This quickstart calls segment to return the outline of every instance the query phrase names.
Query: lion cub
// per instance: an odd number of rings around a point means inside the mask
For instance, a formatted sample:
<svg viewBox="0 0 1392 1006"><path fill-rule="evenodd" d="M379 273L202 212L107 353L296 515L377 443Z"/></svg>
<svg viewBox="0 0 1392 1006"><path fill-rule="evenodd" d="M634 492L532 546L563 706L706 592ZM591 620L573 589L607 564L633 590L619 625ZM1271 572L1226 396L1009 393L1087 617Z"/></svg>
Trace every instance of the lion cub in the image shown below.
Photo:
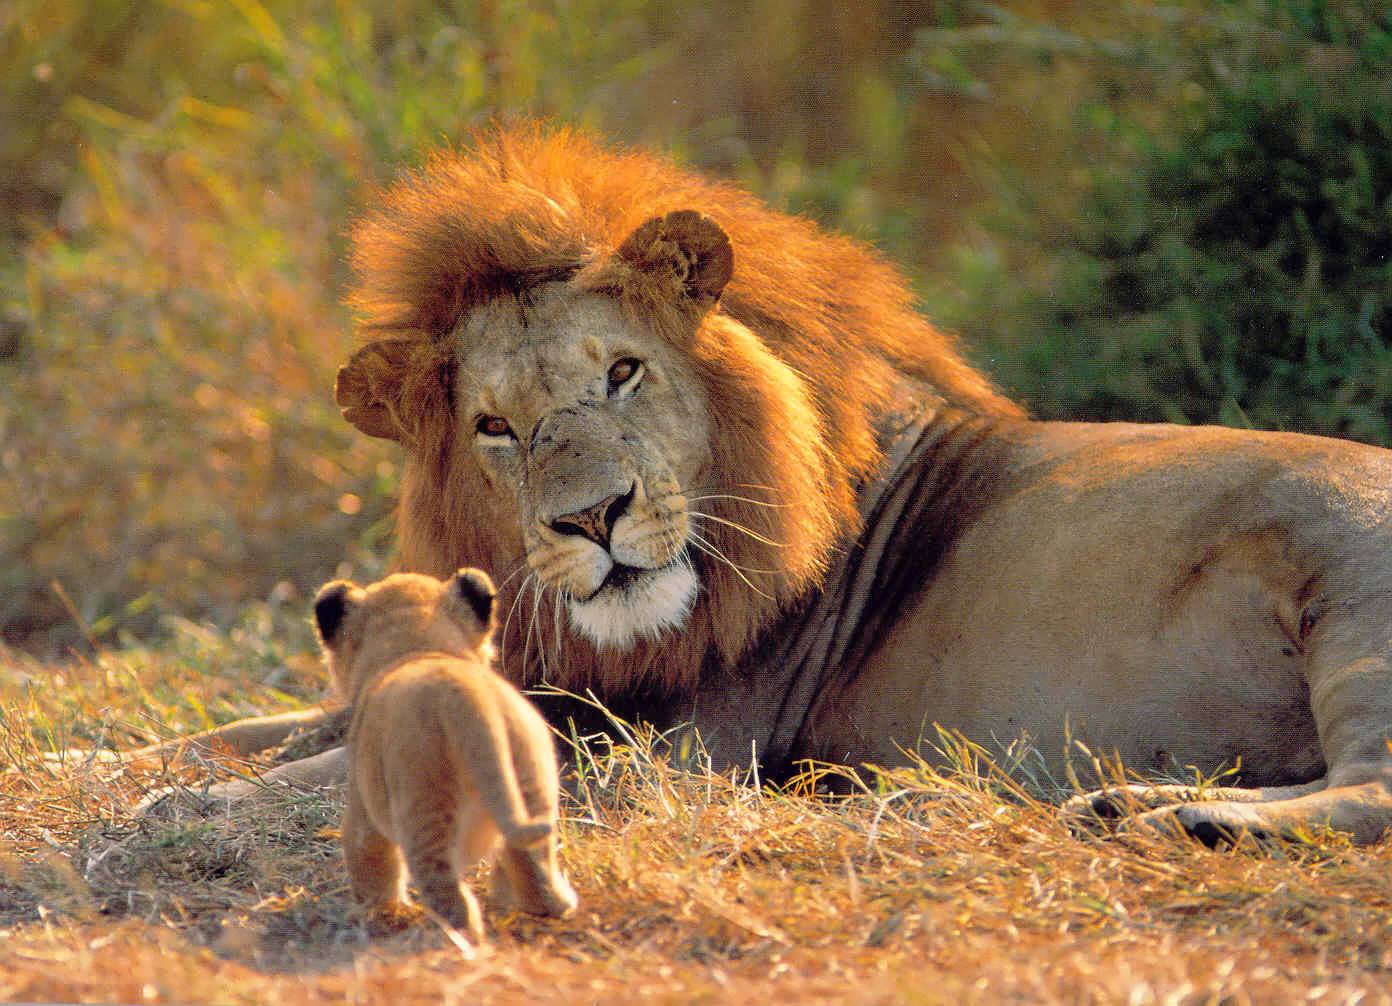
<svg viewBox="0 0 1392 1006"><path fill-rule="evenodd" d="M494 586L484 572L466 568L445 582L417 574L396 574L364 588L342 579L325 584L315 600L315 619L334 685L353 707L348 743L350 766L341 840L354 894L379 919L398 917L406 904L402 857L425 904L477 942L483 935L478 903L460 879L460 873L504 844L493 873L492 893L501 901L535 914L567 915L576 905L575 893L558 865L554 836L559 792L556 754L547 725L534 707L511 685L491 669Z"/></svg>

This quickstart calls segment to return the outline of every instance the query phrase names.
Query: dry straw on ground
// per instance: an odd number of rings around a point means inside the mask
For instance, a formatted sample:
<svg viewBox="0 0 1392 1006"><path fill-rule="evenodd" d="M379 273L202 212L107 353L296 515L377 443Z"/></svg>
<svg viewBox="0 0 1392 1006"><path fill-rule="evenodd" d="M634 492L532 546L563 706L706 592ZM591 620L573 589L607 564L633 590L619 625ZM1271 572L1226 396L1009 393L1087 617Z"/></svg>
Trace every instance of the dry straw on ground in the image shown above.
<svg viewBox="0 0 1392 1006"><path fill-rule="evenodd" d="M780 790L670 765L660 739L638 732L613 741L581 738L564 828L564 860L583 901L576 916L562 921L492 914L492 949L472 960L429 920L390 938L370 935L350 904L336 838L338 793L269 791L253 804L211 815L136 816L134 806L151 790L178 783L196 791L211 774L255 774L255 765L132 765L93 758L58 760L104 733L121 747L194 725L186 708L217 683L155 658L140 666L141 696L122 658L108 655L54 669L0 653L0 940L0 1001L246 1002L661 1002L1047 1003L1392 1002L1392 842L1361 851L1328 834L1299 845L1214 851L1169 837L1075 837L1033 784L1018 784L971 747L947 738L952 770L916 766L853 778L834 772L841 796L813 796L814 774ZM285 696L251 688L241 700L273 707Z"/></svg>

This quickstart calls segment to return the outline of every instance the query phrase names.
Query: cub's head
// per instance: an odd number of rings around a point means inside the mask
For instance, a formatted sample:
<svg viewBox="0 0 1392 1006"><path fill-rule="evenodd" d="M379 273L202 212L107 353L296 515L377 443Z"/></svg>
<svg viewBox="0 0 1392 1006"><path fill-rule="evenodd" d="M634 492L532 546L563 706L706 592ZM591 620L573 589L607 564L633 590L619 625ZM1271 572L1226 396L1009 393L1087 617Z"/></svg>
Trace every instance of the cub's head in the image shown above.
<svg viewBox="0 0 1392 1006"><path fill-rule="evenodd" d="M340 696L350 700L364 683L381 670L415 653L433 652L475 657L489 663L492 658L491 637L495 592L491 579L479 569L462 569L445 581L418 574L396 574L364 587L342 579L324 584L315 600L314 615L317 632L326 655L333 686Z"/></svg>

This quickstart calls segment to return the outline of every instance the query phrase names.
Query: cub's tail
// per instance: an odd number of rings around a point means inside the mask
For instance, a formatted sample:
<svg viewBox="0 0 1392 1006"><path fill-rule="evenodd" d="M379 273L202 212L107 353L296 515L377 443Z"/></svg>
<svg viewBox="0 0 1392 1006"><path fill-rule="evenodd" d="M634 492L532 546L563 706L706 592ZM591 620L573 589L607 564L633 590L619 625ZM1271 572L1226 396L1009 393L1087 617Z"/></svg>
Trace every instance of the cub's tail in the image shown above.
<svg viewBox="0 0 1392 1006"><path fill-rule="evenodd" d="M471 777L484 805L508 846L519 848L534 845L550 837L554 829L554 823L544 815L532 816L524 796L522 781L518 779L508 727L503 709L458 708L442 717L458 753Z"/></svg>
<svg viewBox="0 0 1392 1006"><path fill-rule="evenodd" d="M550 837L554 829L552 823L548 820L540 818L531 820L511 822L511 829L504 827L502 820L498 821L499 829L503 834L507 844L513 847L524 847L536 844Z"/></svg>

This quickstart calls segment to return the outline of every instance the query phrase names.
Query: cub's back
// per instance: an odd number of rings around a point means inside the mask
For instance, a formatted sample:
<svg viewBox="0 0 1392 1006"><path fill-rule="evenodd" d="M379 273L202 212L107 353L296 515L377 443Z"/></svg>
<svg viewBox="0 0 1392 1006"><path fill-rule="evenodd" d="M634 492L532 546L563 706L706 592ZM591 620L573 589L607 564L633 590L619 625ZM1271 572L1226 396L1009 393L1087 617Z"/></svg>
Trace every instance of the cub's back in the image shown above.
<svg viewBox="0 0 1392 1006"><path fill-rule="evenodd" d="M558 772L554 745L547 724L532 704L512 685L493 671L482 658L433 656L409 661L386 672L361 691L349 736L354 776L369 806L410 780L412 788L424 782L445 794L475 790L470 777L481 771L495 771L499 758L509 757L526 804L534 813L544 807L553 811L557 803ZM387 812L384 805L373 809L374 815Z"/></svg>

